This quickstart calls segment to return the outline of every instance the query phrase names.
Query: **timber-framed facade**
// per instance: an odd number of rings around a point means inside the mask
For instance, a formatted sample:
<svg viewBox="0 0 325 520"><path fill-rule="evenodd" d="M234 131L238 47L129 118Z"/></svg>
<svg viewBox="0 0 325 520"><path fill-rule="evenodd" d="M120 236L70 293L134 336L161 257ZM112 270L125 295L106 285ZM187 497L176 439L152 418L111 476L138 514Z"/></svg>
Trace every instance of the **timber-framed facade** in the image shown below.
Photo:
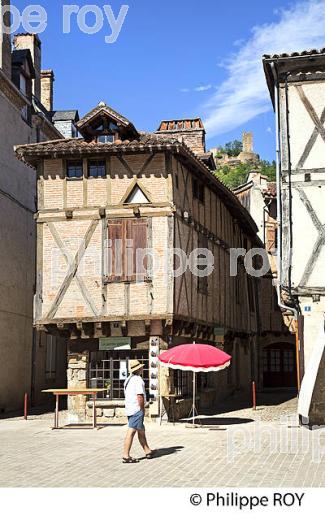
<svg viewBox="0 0 325 520"><path fill-rule="evenodd" d="M236 389L249 392L251 379L258 376L259 355L258 348L260 335L283 333L281 314L267 297L273 290L271 277L255 278L248 275L242 262L238 261L238 276L230 276L230 248L264 247L258 236L256 224L234 194L215 177L209 167L213 161L205 149L204 126L193 120L169 122L153 134L138 132L132 123L104 103L100 104L76 124L83 138L61 140L16 147L17 157L36 169L38 181L38 210L36 216L38 232L37 287L35 301L35 327L69 338L68 382L70 386L103 384L103 398L98 401L98 415L102 420L120 415L123 404L123 382L128 358L141 358L145 364L145 380L150 402L150 416L158 416L160 397L175 402L174 415L185 415L190 406L191 383L187 374L158 369L157 356L160 351L190 339L219 345L233 355L233 368L223 374L207 374L198 379L200 407L211 406L222 396ZM213 268L210 276L200 277L181 267L197 248L208 250L213 258ZM70 414L79 418L85 414L87 403L81 398L71 398ZM149 254L141 265L135 262L136 250L147 248L154 253L155 260ZM116 271L117 242L122 251L121 264ZM130 263L134 269L131 273L126 267Z"/></svg>

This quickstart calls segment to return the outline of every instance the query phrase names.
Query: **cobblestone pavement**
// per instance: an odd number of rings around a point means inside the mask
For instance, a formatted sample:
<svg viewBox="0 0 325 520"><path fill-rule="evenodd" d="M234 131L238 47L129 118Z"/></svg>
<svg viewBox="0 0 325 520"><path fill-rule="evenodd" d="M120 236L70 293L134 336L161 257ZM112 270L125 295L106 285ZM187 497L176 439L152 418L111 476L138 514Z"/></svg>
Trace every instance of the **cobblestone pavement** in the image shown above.
<svg viewBox="0 0 325 520"><path fill-rule="evenodd" d="M295 418L288 416L269 422L257 420L260 414L243 416L244 410L236 416L232 413L205 418L203 427L192 429L182 425L147 423L147 434L151 447L157 449L157 457L151 460L141 459L138 464L126 465L121 463L121 449L126 429L126 425L114 425L95 430L85 429L61 430L51 431L52 419L50 415L34 417L26 422L20 418L0 420L0 487L196 487L267 487L271 486L280 487L319 487L325 485L325 430L310 431L298 426ZM134 456L143 457L142 453L136 440L133 452Z"/></svg>

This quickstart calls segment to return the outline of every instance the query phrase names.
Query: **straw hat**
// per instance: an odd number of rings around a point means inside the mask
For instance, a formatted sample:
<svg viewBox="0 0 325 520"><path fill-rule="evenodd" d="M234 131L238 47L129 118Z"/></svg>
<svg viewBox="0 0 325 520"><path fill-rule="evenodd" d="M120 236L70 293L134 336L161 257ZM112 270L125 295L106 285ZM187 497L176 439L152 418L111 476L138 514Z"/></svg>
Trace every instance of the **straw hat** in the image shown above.
<svg viewBox="0 0 325 520"><path fill-rule="evenodd" d="M129 370L132 374L133 373L139 370L143 367L144 367L144 364L141 364L140 361L136 360L130 360L129 363Z"/></svg>

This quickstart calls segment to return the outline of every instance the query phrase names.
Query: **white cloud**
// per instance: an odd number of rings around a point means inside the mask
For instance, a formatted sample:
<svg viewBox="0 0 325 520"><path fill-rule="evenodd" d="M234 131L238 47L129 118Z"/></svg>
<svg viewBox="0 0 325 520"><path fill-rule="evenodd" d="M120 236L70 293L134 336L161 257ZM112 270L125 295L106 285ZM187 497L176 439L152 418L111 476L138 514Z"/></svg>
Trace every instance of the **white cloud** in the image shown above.
<svg viewBox="0 0 325 520"><path fill-rule="evenodd" d="M212 89L214 85L210 84L206 84L208 85L201 85L197 87L193 88L182 88L181 87L180 92L187 93L192 91L195 92L204 92Z"/></svg>
<svg viewBox="0 0 325 520"><path fill-rule="evenodd" d="M207 91L213 88L214 87L210 84L206 85L199 86L193 89L197 92L200 92Z"/></svg>
<svg viewBox="0 0 325 520"><path fill-rule="evenodd" d="M241 47L236 54L231 56L225 66L228 73L227 79L217 88L216 92L201 109L205 116L205 124L210 137L230 131L244 124L258 115L271 110L271 105L262 66L262 55L285 52L301 51L305 49L325 47L325 0L311 0L296 3L293 7L277 12L278 20L274 23L266 24L252 28L250 37Z"/></svg>

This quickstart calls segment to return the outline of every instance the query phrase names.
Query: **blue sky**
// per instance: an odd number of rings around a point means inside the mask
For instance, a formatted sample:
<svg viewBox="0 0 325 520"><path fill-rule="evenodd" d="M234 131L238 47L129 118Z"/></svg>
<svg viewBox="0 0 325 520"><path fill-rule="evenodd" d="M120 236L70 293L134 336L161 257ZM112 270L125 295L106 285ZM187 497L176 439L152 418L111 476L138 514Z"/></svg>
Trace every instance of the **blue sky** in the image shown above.
<svg viewBox="0 0 325 520"><path fill-rule="evenodd" d="M131 119L139 130L156 130L161 119L201 116L207 125L207 145L211 147L240 137L243 130L254 131L254 149L263 158L272 160L274 156L274 117L262 70L261 57L264 52L291 51L314 47L325 47L325 0L296 1L276 0L259 1L255 0L224 2L217 0L123 0L90 1L32 0L43 6L48 14L48 26L40 36L43 43L43 68L53 68L55 72L55 109L78 108L81 116L102 100ZM129 8L117 42L110 44L105 43L105 38L111 31L106 18L102 31L93 35L84 34L77 26L76 17L72 15L71 34L62 34L62 7L68 3L82 6L95 3L99 6L110 4L116 17L123 3L128 4ZM12 0L12 4L21 10L32 2L20 0ZM89 25L95 18L88 16Z"/></svg>

